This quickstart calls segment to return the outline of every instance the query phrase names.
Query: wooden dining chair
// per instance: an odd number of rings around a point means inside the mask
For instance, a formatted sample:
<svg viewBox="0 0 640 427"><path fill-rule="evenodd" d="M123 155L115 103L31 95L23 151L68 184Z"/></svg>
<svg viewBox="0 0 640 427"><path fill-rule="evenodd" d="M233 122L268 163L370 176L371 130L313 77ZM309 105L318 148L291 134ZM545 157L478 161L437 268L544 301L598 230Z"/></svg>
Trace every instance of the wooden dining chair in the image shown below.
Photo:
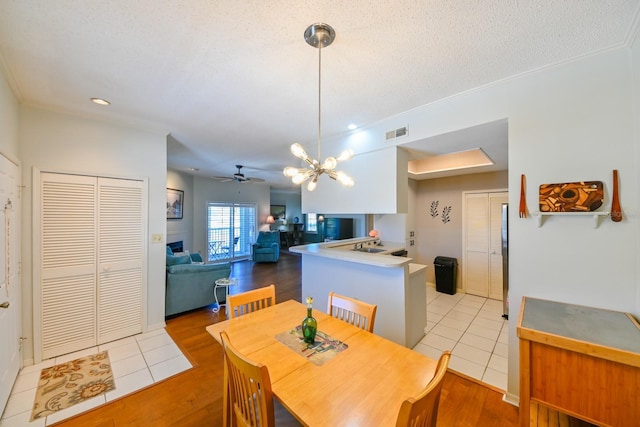
<svg viewBox="0 0 640 427"><path fill-rule="evenodd" d="M227 333L223 331L220 335L224 351L224 383L225 390L223 402L225 406L223 420L225 426L259 427L301 427L299 421L278 402L273 396L268 368L245 357L233 346Z"/></svg>
<svg viewBox="0 0 640 427"><path fill-rule="evenodd" d="M406 400L402 403L396 423L396 427L436 427L439 400L445 375L451 355L449 351L445 351L440 357L436 369L434 376L427 385L425 389L417 396Z"/></svg>
<svg viewBox="0 0 640 427"><path fill-rule="evenodd" d="M328 314L339 319L365 330L373 333L377 305L370 304L362 301L330 292L328 300Z"/></svg>
<svg viewBox="0 0 640 427"><path fill-rule="evenodd" d="M275 426L275 420L273 396L268 368L260 363L256 363L245 357L232 345L226 332L222 331L221 337L224 353L225 366L227 370L228 390L228 404L231 409L231 426L269 427Z"/></svg>
<svg viewBox="0 0 640 427"><path fill-rule="evenodd" d="M232 318L268 307L276 304L275 297L275 287L273 283L271 285L242 293L227 296L228 314L229 318Z"/></svg>

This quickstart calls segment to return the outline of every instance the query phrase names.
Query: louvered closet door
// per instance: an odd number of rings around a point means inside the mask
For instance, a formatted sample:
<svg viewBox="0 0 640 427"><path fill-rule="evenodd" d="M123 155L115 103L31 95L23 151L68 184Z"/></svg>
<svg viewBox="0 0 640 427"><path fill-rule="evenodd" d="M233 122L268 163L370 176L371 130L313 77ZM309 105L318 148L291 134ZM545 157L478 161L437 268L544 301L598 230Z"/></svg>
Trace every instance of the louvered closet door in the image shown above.
<svg viewBox="0 0 640 427"><path fill-rule="evenodd" d="M98 272L98 344L110 341L142 332L143 320L143 287L143 187L142 182L125 180L100 178L98 198L99 211L98 226L99 231Z"/></svg>
<svg viewBox="0 0 640 427"><path fill-rule="evenodd" d="M40 308L39 317L41 358L45 359L92 346L96 344L96 239L97 235L96 188L97 182L95 177L88 177L41 173L40 209Z"/></svg>
<svg viewBox="0 0 640 427"><path fill-rule="evenodd" d="M40 344L39 360L53 357L142 332L143 324L144 256L144 184L140 181L42 173L40 195L40 230L34 232L35 238L39 235L40 261L40 299L36 313L39 329L35 334Z"/></svg>

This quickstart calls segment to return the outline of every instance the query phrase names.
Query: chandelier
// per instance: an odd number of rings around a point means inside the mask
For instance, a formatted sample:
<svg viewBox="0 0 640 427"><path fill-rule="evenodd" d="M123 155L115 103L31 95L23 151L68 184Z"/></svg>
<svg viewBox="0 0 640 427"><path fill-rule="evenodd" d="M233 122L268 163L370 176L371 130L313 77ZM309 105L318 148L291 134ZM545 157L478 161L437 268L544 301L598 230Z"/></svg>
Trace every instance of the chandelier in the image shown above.
<svg viewBox="0 0 640 427"><path fill-rule="evenodd" d="M308 168L285 167L283 171L284 175L291 178L293 183L297 185L301 184L310 179L307 185L307 191L314 191L317 185L318 178L323 174L325 174L334 180L336 180L346 187L353 187L354 181L350 176L343 172L339 171L335 171L338 162L345 161L351 158L353 154L351 150L345 150L337 157L327 157L323 163L320 163L321 157L321 54L322 48L330 45L335 40L335 31L330 25L322 23L317 23L310 26L305 30L304 37L306 42L310 45L317 48L319 53L318 90L318 132L317 143L318 153L317 160L310 157L299 143L295 143L291 145L291 153L304 161L308 164Z"/></svg>

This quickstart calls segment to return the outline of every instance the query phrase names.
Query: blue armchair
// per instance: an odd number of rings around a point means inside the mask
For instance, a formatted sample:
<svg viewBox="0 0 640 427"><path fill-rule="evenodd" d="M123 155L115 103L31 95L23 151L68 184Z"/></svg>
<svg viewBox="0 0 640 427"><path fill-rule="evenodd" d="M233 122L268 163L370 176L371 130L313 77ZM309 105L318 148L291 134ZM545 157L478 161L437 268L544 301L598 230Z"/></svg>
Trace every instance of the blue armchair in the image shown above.
<svg viewBox="0 0 640 427"><path fill-rule="evenodd" d="M270 232L260 231L256 243L252 244L253 250L253 262L277 262L279 258L280 248L280 235L279 231Z"/></svg>

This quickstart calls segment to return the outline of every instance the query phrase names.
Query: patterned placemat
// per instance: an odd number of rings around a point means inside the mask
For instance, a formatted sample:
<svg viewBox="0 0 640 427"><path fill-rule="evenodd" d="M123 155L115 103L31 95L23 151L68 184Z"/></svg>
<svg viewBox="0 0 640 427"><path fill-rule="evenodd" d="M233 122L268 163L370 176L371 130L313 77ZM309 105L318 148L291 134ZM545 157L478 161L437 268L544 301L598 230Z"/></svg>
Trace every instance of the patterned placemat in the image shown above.
<svg viewBox="0 0 640 427"><path fill-rule="evenodd" d="M330 360L339 353L347 349L348 345L338 340L337 341L321 331L317 331L314 344L308 344L304 342L301 329L301 324L294 328L276 335L276 338L281 342L303 357L304 357L316 365L321 365Z"/></svg>

